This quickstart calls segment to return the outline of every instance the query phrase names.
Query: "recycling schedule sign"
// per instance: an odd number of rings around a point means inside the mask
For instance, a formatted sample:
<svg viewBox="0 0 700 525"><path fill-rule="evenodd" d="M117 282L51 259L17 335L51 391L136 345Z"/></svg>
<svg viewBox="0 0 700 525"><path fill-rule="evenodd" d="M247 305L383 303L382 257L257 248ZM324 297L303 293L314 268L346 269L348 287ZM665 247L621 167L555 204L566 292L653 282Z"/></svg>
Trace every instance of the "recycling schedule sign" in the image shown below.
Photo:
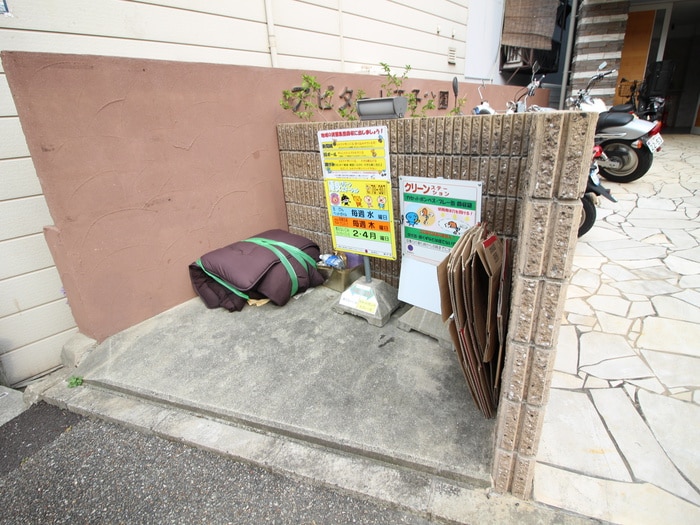
<svg viewBox="0 0 700 525"><path fill-rule="evenodd" d="M420 177L401 177L399 179L399 190L402 225L402 257L398 296L400 300L418 307L440 314L441 306L437 268L463 234L481 221L481 204L482 182Z"/></svg>
<svg viewBox="0 0 700 525"><path fill-rule="evenodd" d="M481 214L481 182L419 177L399 177L403 232L402 239L402 256L414 257L437 263L441 262L464 232L479 223Z"/></svg>
<svg viewBox="0 0 700 525"><path fill-rule="evenodd" d="M393 214L387 126L371 126L367 127L318 131L318 136L324 175L324 188L328 210L334 250L381 258L393 259L397 258Z"/></svg>

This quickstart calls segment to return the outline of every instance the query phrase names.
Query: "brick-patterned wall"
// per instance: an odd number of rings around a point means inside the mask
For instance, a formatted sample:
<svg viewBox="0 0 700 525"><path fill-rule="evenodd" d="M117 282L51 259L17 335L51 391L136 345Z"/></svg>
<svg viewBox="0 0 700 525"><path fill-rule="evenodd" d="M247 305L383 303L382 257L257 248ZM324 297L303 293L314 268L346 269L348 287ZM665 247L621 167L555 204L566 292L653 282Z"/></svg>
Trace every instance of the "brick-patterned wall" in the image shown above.
<svg viewBox="0 0 700 525"><path fill-rule="evenodd" d="M582 0L579 10L571 71L570 93L575 93L586 85L587 81L596 71L598 67L604 60L608 63L606 69L619 69L620 65L630 3L630 0ZM592 94L603 99L608 104L612 104L617 80L616 75L612 75L597 83Z"/></svg>
<svg viewBox="0 0 700 525"><path fill-rule="evenodd" d="M397 179L398 175L433 177L467 180L481 180L483 184L482 217L497 234L512 238L517 238L518 199L529 148L529 137L534 113L483 118L475 116L388 120L391 174L394 190L393 199L397 236L400 216ZM290 231L306 236L319 244L323 252L330 253L332 246L322 181L321 162L317 138L318 130L366 125L349 122L284 124L278 126L278 132L285 197ZM397 287L401 260L372 259L372 275Z"/></svg>
<svg viewBox="0 0 700 525"><path fill-rule="evenodd" d="M282 124L277 127L289 230L315 240L326 253L331 250L331 237L323 188L321 163L317 135L318 130L381 124L388 125L395 216L398 235L399 206L397 176L404 175L483 181L482 219L498 234L513 240L514 256L511 310L495 442L493 473L494 490L530 498L534 466L554 360L555 347L576 240L580 214L580 199L587 176L597 115L577 111L484 116L437 117L386 121ZM400 259L396 261L372 259L372 275L398 287Z"/></svg>

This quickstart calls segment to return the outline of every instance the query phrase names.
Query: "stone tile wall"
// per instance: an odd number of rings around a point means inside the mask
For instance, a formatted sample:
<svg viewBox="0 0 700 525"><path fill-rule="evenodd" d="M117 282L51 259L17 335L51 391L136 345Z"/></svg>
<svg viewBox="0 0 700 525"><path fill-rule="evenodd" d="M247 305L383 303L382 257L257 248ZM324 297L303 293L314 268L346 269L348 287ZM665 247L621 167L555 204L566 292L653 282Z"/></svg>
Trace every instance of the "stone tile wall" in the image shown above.
<svg viewBox="0 0 700 525"><path fill-rule="evenodd" d="M317 135L318 130L384 124L389 128L390 159L397 235L400 219L397 176L404 175L483 181L482 220L488 223L489 229L513 241L514 255L512 294L505 362L494 448L493 482L496 492L510 492L522 498L530 498L535 459L553 366L555 347L577 237L580 203L590 161L596 115L570 112L551 112L508 115L441 117L384 121L280 124L278 130L281 165L290 231L306 236L319 244L324 253L332 249L329 223L326 208ZM400 256L397 261L372 259L372 275L398 287Z"/></svg>
<svg viewBox="0 0 700 525"><path fill-rule="evenodd" d="M570 94L575 94L586 85L589 79L596 71L601 62L606 61L607 65L606 69L619 69L620 66L630 4L630 0L582 0L579 5L578 21L571 69L572 79L569 89ZM616 75L612 75L595 84L596 97L602 97L608 105L612 103L618 79Z"/></svg>

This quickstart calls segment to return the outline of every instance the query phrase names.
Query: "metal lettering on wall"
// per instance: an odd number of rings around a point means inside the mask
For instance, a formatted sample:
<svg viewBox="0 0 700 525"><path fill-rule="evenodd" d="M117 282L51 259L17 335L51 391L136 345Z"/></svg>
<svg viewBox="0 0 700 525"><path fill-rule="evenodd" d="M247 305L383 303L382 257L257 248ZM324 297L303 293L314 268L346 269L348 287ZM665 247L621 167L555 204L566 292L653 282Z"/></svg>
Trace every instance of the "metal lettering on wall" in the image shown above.
<svg viewBox="0 0 700 525"><path fill-rule="evenodd" d="M448 91L439 91L437 95L433 92L425 92L421 98L422 89L411 89L415 102L419 104L425 99L438 101L436 106L438 110L447 110L449 106L450 95ZM322 110L329 110L334 109L331 99L335 89L333 85L328 85L326 90L317 94L317 100L318 108ZM356 100L354 96L355 89L346 88L337 96L343 103L339 108L340 111L347 110L353 107ZM300 86L296 86L291 89L292 94L302 92L309 93L311 89ZM298 112L303 101L299 100L292 108L293 112ZM393 95L400 96L406 94L405 90L396 90ZM379 96L384 96L381 92Z"/></svg>

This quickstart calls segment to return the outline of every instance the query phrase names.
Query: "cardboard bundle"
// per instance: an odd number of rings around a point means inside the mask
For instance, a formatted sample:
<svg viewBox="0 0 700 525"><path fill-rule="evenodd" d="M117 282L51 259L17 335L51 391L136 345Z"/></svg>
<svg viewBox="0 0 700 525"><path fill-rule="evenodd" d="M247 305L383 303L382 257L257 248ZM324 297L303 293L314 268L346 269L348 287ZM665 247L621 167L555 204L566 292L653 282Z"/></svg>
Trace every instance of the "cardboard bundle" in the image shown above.
<svg viewBox="0 0 700 525"><path fill-rule="evenodd" d="M498 402L500 377L504 355L506 321L509 304L510 276L508 243L486 230L485 224L479 224L464 233L438 268L438 279L440 287L442 316L447 323L460 364L475 403L487 418L494 417Z"/></svg>

